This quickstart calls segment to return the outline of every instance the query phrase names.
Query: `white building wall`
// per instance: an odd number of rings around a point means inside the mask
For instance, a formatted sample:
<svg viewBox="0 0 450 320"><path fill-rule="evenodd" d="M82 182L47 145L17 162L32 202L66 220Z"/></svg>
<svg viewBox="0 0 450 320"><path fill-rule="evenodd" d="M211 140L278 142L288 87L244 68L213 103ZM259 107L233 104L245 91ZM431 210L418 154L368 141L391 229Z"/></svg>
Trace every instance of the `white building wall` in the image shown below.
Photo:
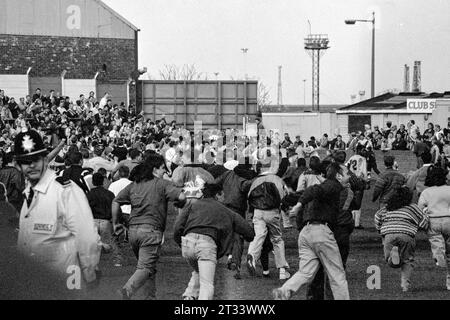
<svg viewBox="0 0 450 320"><path fill-rule="evenodd" d="M19 98L24 97L24 99L29 92L29 82L28 75L10 75L0 74L0 89L4 90L6 96L15 98L16 102L19 102Z"/></svg>
<svg viewBox="0 0 450 320"><path fill-rule="evenodd" d="M63 90L62 95L70 97L72 102L74 102L79 99L80 94L84 94L87 98L89 96L89 92L92 91L96 92L96 79L63 79Z"/></svg>
<svg viewBox="0 0 450 320"><path fill-rule="evenodd" d="M328 133L329 137L333 138L334 134L338 132L337 119L337 115L334 113L263 113L262 116L263 125L268 130L278 131L282 135L288 132L292 140L297 134L301 136L302 140L306 140L313 136L320 139L324 133Z"/></svg>

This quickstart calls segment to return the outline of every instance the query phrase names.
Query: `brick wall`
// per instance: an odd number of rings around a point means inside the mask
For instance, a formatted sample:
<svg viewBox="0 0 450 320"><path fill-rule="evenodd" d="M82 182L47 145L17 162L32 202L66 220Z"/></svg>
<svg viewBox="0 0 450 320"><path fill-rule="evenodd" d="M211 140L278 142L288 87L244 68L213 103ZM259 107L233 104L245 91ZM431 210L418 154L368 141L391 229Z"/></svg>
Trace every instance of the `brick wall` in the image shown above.
<svg viewBox="0 0 450 320"><path fill-rule="evenodd" d="M394 156L399 165L399 171L402 173L407 173L416 170L417 162L416 156L410 151L403 151L393 150L386 152L376 150L375 153L378 168L382 173L385 169L384 162L384 155L390 155ZM326 155L325 150L320 150L319 154L322 160ZM353 155L352 151L347 150L347 160ZM372 170L372 177L376 177L373 172Z"/></svg>
<svg viewBox="0 0 450 320"><path fill-rule="evenodd" d="M127 39L83 38L39 36L0 35L0 74L25 74L29 67L33 67L30 76L34 77L59 76L63 70L67 70L66 78L73 79L88 79L93 78L97 71L101 71L104 63L107 67L107 72L99 75L99 80L125 80L129 78L131 72L135 70L135 41Z"/></svg>

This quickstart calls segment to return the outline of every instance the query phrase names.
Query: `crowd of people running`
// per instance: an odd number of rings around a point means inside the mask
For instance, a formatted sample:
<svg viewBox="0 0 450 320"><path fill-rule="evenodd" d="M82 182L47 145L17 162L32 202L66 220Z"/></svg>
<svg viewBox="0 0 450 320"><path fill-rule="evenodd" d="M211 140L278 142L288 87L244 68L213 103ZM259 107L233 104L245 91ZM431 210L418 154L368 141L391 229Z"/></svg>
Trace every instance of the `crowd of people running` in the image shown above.
<svg viewBox="0 0 450 320"><path fill-rule="evenodd" d="M278 133L264 130L261 120L257 118L258 136L246 137L236 130L188 131L174 121L167 123L164 117L156 121L148 120L123 104L113 106L107 93L98 102L92 91L87 98L82 94L75 103L53 91L44 97L38 88L35 94L17 103L0 91L3 162L0 177L5 193L4 197L20 215L19 230L19 246L36 255L42 254L54 239L76 238L82 268L88 283L95 280L99 261L95 243L103 253L112 253L114 266L121 267L123 262L123 246L130 245L138 261L135 272L120 290L123 299L131 299L140 288L147 299L156 298L156 268L164 238L170 202L177 208L174 237L192 271L192 277L182 297L187 300L212 299L214 295L214 275L218 260L224 256L236 279L240 279L243 256L249 275L257 275L257 264L261 263L263 276L270 277L269 253L273 251L278 278L286 282L272 293L276 299L287 299L303 285L309 285L307 299L349 299L345 268L350 249L350 236L355 228L361 229L361 210L364 193L371 188L371 168L378 174L373 187L372 201L379 201L379 209L375 216L375 226L382 236L386 260L391 266L401 268L401 286L404 292L410 290L410 277L414 264L415 235L420 229L427 230L435 260L439 266L447 268L450 254L450 218L447 179L447 131L432 126L421 136L413 121L397 129L388 123L386 129L367 126L365 132L352 134L352 139L346 144L340 135L330 141L326 135L318 141L313 137L305 144L298 135L293 142L287 134L281 140ZM387 154L384 158L385 171L379 172L373 150L397 149L397 142L387 143L393 134L405 143L418 157L418 170L407 176L398 172L399 166L394 157ZM63 198L68 189L77 203L71 202L75 208L90 208L91 220L84 216L83 225L76 217L77 213L63 204L57 204L54 224L43 208L50 203L42 203L46 188L54 181ZM294 227L294 220L299 232L298 246L300 259L298 271L292 276L285 255L283 229ZM93 238L91 228L98 236L97 240L80 242L79 237ZM72 230L64 224L65 219L74 221ZM27 219L33 211L36 216L31 225ZM55 219L71 210L70 218ZM328 150L322 160L319 148ZM450 272L447 276L447 289L450 290ZM417 193L417 204L413 204L413 192ZM244 246L245 241L249 243L246 256Z"/></svg>

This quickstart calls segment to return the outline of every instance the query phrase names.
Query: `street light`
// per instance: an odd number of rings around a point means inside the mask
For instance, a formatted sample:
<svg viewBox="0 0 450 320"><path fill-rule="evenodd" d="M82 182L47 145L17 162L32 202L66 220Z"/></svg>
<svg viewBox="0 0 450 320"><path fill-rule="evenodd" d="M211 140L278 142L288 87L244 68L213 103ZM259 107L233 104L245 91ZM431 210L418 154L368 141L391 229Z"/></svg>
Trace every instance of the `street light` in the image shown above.
<svg viewBox="0 0 450 320"><path fill-rule="evenodd" d="M248 75L246 70L247 66L247 53L249 49L247 48L242 48L241 51L243 52L244 62L244 67L245 81L249 80L248 79Z"/></svg>
<svg viewBox="0 0 450 320"><path fill-rule="evenodd" d="M374 98L375 92L375 12L372 12L373 19L371 20L363 20L359 19L345 20L346 25L353 25L357 23L355 22L367 22L372 23L373 26L372 31L372 56L371 60L372 67L371 65L372 70L371 75L371 97Z"/></svg>
<svg viewBox="0 0 450 320"><path fill-rule="evenodd" d="M306 81L308 80L304 79L303 78L304 90L304 107L306 107Z"/></svg>

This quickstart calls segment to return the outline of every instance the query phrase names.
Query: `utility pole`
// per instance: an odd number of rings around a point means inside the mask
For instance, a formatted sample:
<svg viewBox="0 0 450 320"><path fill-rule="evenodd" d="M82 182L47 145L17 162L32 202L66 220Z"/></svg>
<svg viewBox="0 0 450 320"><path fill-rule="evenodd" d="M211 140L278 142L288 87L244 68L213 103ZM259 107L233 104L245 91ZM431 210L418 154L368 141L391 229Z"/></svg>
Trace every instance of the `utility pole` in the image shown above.
<svg viewBox="0 0 450 320"><path fill-rule="evenodd" d="M278 97L277 101L278 107L281 107L283 105L282 88L282 66L278 66Z"/></svg>

